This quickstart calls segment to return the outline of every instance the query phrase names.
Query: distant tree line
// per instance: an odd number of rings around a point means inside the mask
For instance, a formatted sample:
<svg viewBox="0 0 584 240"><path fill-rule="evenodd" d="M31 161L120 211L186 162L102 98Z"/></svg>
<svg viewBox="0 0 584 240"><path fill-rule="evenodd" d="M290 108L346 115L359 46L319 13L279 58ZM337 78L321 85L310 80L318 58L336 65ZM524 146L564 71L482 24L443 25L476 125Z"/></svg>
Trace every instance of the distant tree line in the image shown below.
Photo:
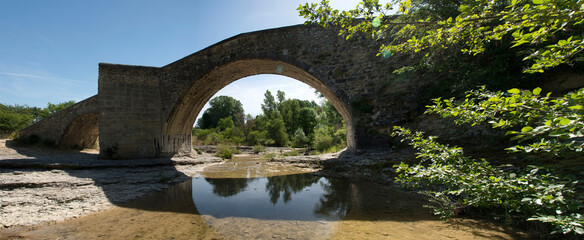
<svg viewBox="0 0 584 240"><path fill-rule="evenodd" d="M51 103L48 103L47 107L43 108L35 107L30 107L26 105L8 105L0 104L0 137L4 138L8 137L17 131L43 119L59 111L75 104L74 100L55 104Z"/></svg>
<svg viewBox="0 0 584 240"><path fill-rule="evenodd" d="M323 100L321 104L311 101L295 99L286 99L284 91L278 91L275 97L269 90L264 93L264 99L261 107L263 113L257 116L245 115L240 101L228 96L221 96L214 98L210 101L210 107L202 115L193 131L193 135L199 144L209 144L224 143L242 145L250 145L307 147L312 147L322 152L327 151L335 151L345 147L346 143L346 134L345 125L341 116L329 101Z"/></svg>

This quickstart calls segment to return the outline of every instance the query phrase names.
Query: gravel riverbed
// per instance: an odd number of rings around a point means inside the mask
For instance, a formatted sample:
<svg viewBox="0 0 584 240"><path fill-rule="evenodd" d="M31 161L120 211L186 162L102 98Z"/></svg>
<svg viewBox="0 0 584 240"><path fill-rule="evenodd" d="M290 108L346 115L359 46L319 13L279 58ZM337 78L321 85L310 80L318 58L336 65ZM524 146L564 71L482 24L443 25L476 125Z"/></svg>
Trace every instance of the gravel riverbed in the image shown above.
<svg viewBox="0 0 584 240"><path fill-rule="evenodd" d="M104 160L97 158L98 152L94 150L82 151L66 151L54 149L33 147L23 148L8 146L6 140L0 140L0 228L9 228L17 226L28 226L80 217L96 211L106 210L123 202L154 192L159 191L177 183L185 181L207 166L222 162L221 159L208 154L198 155L190 157L176 157L168 159Z"/></svg>

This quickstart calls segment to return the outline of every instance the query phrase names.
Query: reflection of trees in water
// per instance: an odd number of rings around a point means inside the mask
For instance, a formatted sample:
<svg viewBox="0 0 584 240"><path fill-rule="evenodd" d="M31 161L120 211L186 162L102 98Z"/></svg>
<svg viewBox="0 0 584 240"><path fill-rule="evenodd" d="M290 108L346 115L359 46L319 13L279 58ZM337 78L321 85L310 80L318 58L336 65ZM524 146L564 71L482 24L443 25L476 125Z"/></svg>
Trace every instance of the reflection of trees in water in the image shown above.
<svg viewBox="0 0 584 240"><path fill-rule="evenodd" d="M354 185L343 179L329 178L325 181L321 181L321 186L323 189L323 195L320 197L319 202L315 206L314 213L325 218L333 216L343 218L350 211L353 204L359 204L356 198L358 193Z"/></svg>
<svg viewBox="0 0 584 240"><path fill-rule="evenodd" d="M205 180L213 186L213 191L217 196L226 197L232 196L237 194L245 190L249 183L257 179L239 178L205 178Z"/></svg>
<svg viewBox="0 0 584 240"><path fill-rule="evenodd" d="M310 186L318 181L321 178L315 176L311 174L296 174L294 175L289 175L269 177L267 178L268 182L266 184L266 190L269 194L270 200L273 204L276 204L282 193L284 204L291 200L292 193L296 193L302 191L306 187Z"/></svg>

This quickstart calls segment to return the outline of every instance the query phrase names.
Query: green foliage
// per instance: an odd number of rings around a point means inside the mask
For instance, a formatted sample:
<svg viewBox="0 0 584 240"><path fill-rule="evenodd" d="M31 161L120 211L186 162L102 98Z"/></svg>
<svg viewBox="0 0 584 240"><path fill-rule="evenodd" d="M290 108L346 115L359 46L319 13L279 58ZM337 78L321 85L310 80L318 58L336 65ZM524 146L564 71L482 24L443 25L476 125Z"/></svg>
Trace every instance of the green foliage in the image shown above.
<svg viewBox="0 0 584 240"><path fill-rule="evenodd" d="M398 177L396 179L406 186L418 187L423 186L440 186L440 191L426 191L425 194L433 198L435 213L445 218L452 216L456 211L466 207L500 208L506 210L506 217L516 220L534 220L552 223L560 232L584 234L582 214L584 210L584 198L577 191L579 182L564 176L552 167L529 166L524 169L509 165L499 166L493 166L484 159L474 159L464 155L461 148L441 144L435 141L435 137L425 137L419 132L413 133L409 130L395 126L393 135L401 137L408 142L417 150L416 156L422 161L418 164L413 166L403 163L397 166Z"/></svg>
<svg viewBox="0 0 584 240"><path fill-rule="evenodd" d="M281 147L287 145L288 141L288 136L284 122L281 117L273 119L269 122L269 123L267 127L267 135L271 137L270 138L274 140L274 144Z"/></svg>
<svg viewBox="0 0 584 240"><path fill-rule="evenodd" d="M314 137L314 132L318 124L331 126L327 130L327 134L331 136L333 145L344 145L346 136L343 120L332 104L325 99L321 105L309 101L294 99L286 99L284 92L278 90L277 99L268 91L264 94L265 98L262 105L263 114L255 117L249 115L245 116L245 123L241 125L237 124L233 116L228 116L218 119L216 123L208 125L216 126L211 128L203 129L199 127L193 128L192 133L194 137L193 143L214 144L216 138L218 143L231 144L236 144L282 146L287 146L289 142L298 147L304 147L310 144ZM200 119L198 123L199 126L208 120ZM230 102L224 99L220 101L215 97L216 102ZM341 149L345 146L340 146L333 149ZM326 148L331 149L332 145ZM337 138L343 138L341 141Z"/></svg>
<svg viewBox="0 0 584 240"><path fill-rule="evenodd" d="M551 152L557 154L567 151L583 152L584 142L582 138L584 134L584 88L559 98L552 98L549 93L541 96L541 89L537 88L532 91L526 90L512 89L505 92L493 92L486 90L484 87L478 90L468 92L464 101L457 101L453 99L434 99L434 106L428 106L427 113L437 113L444 117L455 117L455 122L459 124L470 124L474 125L484 122L490 123L493 128L510 129L507 134L513 136L511 140L518 140L521 144L508 148L512 151L535 152Z"/></svg>
<svg viewBox="0 0 584 240"><path fill-rule="evenodd" d="M270 160L272 160L276 158L277 156L278 155L274 152L267 152L264 154L264 158Z"/></svg>
<svg viewBox="0 0 584 240"><path fill-rule="evenodd" d="M196 154L201 155L202 154L202 150L198 149L199 148L194 148L194 150L198 153Z"/></svg>
<svg viewBox="0 0 584 240"><path fill-rule="evenodd" d="M427 50L432 51L456 46L465 54L475 55L484 52L490 42L511 39L510 49L526 45L530 46L522 54L524 59L533 62L525 72L541 72L545 69L565 63L582 60L584 45L582 31L584 20L583 0L537 0L489 1L485 0L475 1L397 0L393 0L386 4L382 4L375 0L362 1L354 10L342 11L332 9L327 1L323 0L320 4L307 4L298 6L299 14L307 19L307 23L317 23L324 26L335 25L342 27L340 34L346 34L347 39L360 32L375 38L385 38L390 35L399 41L380 46L380 55L388 57L393 53L414 53ZM392 12L397 7L397 13Z"/></svg>
<svg viewBox="0 0 584 240"><path fill-rule="evenodd" d="M234 125L239 127L244 125L244 111L242 105L240 101L228 96L219 96L210 100L209 103L210 107L204 112L202 116L197 123L197 127L204 129L216 128L218 126L219 120L224 118L231 117Z"/></svg>
<svg viewBox="0 0 584 240"><path fill-rule="evenodd" d="M293 138L293 147L305 147L306 145L309 141L308 137L307 137L302 129L303 128L298 128L295 132Z"/></svg>
<svg viewBox="0 0 584 240"><path fill-rule="evenodd" d="M263 144L267 143L266 132L267 131L252 131L248 134L247 139L247 143L251 145Z"/></svg>
<svg viewBox="0 0 584 240"><path fill-rule="evenodd" d="M299 156L300 154L296 149L292 149L291 151L283 153L282 156Z"/></svg>
<svg viewBox="0 0 584 240"><path fill-rule="evenodd" d="M40 119L43 119L55 113L71 106L75 104L75 101L71 100L71 101L64 102L56 104L48 103L46 108L45 108L40 111L39 110L39 115Z"/></svg>
<svg viewBox="0 0 584 240"><path fill-rule="evenodd" d="M334 152L339 150L345 147L346 132L343 125L343 128L337 130L332 126L319 125L315 130L314 140L313 144L314 148L320 152Z"/></svg>
<svg viewBox="0 0 584 240"><path fill-rule="evenodd" d="M220 144L222 145L218 145L216 149L216 156L221 158L224 159L230 159L232 158L234 153L237 153L237 150L234 148L236 147Z"/></svg>
<svg viewBox="0 0 584 240"><path fill-rule="evenodd" d="M313 130L316 125L316 113L313 108L313 107L309 101L303 101L296 99L288 99L283 101L280 105L280 111L285 124L289 135L293 135L298 128L302 128L305 133L309 135L312 134Z"/></svg>
<svg viewBox="0 0 584 240"><path fill-rule="evenodd" d="M9 136L12 132L23 128L31 124L33 119L31 115L25 115L7 111L0 111L0 136L4 137Z"/></svg>
<svg viewBox="0 0 584 240"><path fill-rule="evenodd" d="M217 124L217 127L219 131L223 131L229 128L230 128L234 127L234 123L232 119L232 116L227 116L229 117L221 118Z"/></svg>
<svg viewBox="0 0 584 240"><path fill-rule="evenodd" d="M272 115L276 114L279 115L278 106L278 105L275 101L274 97L268 89L264 95L264 97L263 104L261 104L261 108L265 116L270 117L268 118L276 117Z"/></svg>
<svg viewBox="0 0 584 240"><path fill-rule="evenodd" d="M43 109L36 107L31 107L24 105L6 105L0 104L0 137L5 137L9 136L14 132L18 130L22 129L51 115L59 111L75 104L75 100L56 104L48 103L47 107Z"/></svg>
<svg viewBox="0 0 584 240"><path fill-rule="evenodd" d="M258 154L264 151L265 151L265 147L262 145L258 145L260 144L256 145L253 148L253 152L254 154Z"/></svg>
<svg viewBox="0 0 584 240"><path fill-rule="evenodd" d="M475 88L483 84L499 90L532 78L518 73L537 73L563 64L571 66L584 59L584 0L578 0L449 1L429 0L393 0L383 5L376 0L364 0L354 10L346 11L335 10L324 0L319 4L305 4L298 8L299 13L307 19L307 23L317 23L323 26L334 25L341 27L340 34L350 38L358 34L371 37L380 41L379 55L387 59L398 53L407 54L420 61L395 71L387 80L395 82L410 78L412 74L431 76L438 81L427 89L429 95L437 95ZM403 163L398 166L398 180L408 186L422 186L439 190L425 192L431 197L436 213L447 218L462 208L475 207L504 210L508 220L533 220L551 223L559 232L584 234L582 214L583 204L581 176L573 177L558 169L547 166L493 166L485 159L474 159L464 155L461 148L438 144L433 137L425 138L421 134L397 127L393 136L401 136L418 150L417 156L422 162L414 166ZM528 154L549 152L561 157L581 156L584 135L582 89L561 98L540 95L542 90L537 88L530 92L512 89L507 92L491 92L484 89L468 92L464 101L434 99L435 105L428 108L428 113L437 113L445 117L454 117L459 124L467 123L474 124L486 122L495 128L508 129L507 134L519 143L506 150ZM351 107L360 111L369 110L356 101ZM389 15L395 7L398 14ZM325 143L328 139L319 137L319 141Z"/></svg>
<svg viewBox="0 0 584 240"><path fill-rule="evenodd" d="M323 152L328 149L333 147L334 145L334 138L326 128L319 128L315 131L314 148L319 151Z"/></svg>

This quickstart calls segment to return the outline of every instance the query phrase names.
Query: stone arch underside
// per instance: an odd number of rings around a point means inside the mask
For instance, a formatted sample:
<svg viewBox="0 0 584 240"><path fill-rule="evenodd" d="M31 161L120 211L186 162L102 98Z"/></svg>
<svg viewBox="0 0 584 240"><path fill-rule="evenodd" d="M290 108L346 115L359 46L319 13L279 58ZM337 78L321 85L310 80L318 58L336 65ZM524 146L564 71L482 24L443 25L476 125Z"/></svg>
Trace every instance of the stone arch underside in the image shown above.
<svg viewBox="0 0 584 240"><path fill-rule="evenodd" d="M335 93L324 81L317 79L314 75L303 69L292 64L284 62L280 60L266 59L245 59L235 61L216 67L200 78L193 81L191 85L186 89L173 107L164 125L163 132L165 146L162 150L164 154L176 153L183 154L189 153L191 148L191 132L197 116L211 97L221 89L233 82L245 77L262 74L276 74L286 76L302 82L314 88L325 96L335 107L345 120L347 133L347 144L350 149L355 146L352 116L348 109L348 105L339 98ZM313 67L308 71L315 71Z"/></svg>
<svg viewBox="0 0 584 240"><path fill-rule="evenodd" d="M59 146L65 148L72 148L77 149L90 148L94 147L97 141L99 133L98 128L98 113L88 113L78 116L72 120L68 127L65 130L59 142Z"/></svg>

